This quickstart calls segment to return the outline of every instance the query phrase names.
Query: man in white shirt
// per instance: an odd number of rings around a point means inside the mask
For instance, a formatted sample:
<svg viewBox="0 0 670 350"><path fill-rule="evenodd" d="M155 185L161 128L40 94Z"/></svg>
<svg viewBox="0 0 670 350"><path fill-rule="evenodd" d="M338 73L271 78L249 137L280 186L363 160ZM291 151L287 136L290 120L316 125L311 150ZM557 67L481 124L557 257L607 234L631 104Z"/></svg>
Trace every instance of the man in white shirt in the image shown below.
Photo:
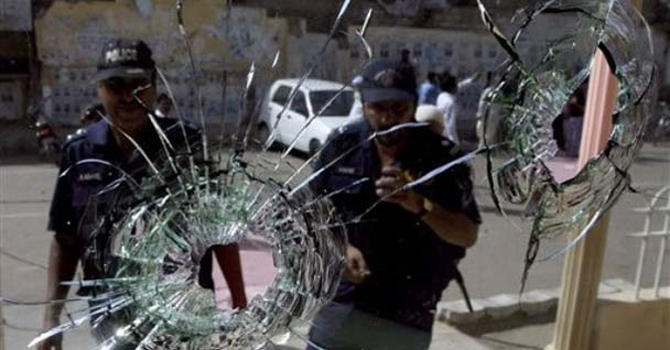
<svg viewBox="0 0 670 350"><path fill-rule="evenodd" d="M354 101L351 109L347 119L347 123L355 122L363 118L364 117L363 106L360 96L360 92L355 90L354 95Z"/></svg>
<svg viewBox="0 0 670 350"><path fill-rule="evenodd" d="M442 113L443 117L444 132L443 136L449 139L456 144L461 144L457 133L456 120L457 114L456 95L458 87L455 77L447 72L444 72L441 78L441 87L442 91L438 96L436 106L438 110Z"/></svg>

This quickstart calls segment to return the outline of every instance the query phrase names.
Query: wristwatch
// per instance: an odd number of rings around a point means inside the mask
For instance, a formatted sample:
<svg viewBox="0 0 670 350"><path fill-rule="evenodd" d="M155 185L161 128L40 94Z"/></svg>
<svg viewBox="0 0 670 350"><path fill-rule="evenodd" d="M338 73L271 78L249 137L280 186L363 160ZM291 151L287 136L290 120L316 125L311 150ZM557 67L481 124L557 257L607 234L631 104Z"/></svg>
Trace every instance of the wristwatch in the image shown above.
<svg viewBox="0 0 670 350"><path fill-rule="evenodd" d="M434 210L434 206L433 202L428 199L424 197L423 203L423 207L415 214L421 218L422 218L426 215Z"/></svg>

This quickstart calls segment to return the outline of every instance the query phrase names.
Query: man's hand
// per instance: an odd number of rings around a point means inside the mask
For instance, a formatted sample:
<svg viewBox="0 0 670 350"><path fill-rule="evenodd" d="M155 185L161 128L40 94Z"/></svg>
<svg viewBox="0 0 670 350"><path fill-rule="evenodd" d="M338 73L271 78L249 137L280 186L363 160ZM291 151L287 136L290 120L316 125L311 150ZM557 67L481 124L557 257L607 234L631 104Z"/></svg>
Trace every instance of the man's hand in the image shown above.
<svg viewBox="0 0 670 350"><path fill-rule="evenodd" d="M43 341L37 345L36 350L62 350L62 346L63 336L61 332L48 338ZM56 320L53 320L45 317L43 324L43 332L46 332L58 326L60 321Z"/></svg>
<svg viewBox="0 0 670 350"><path fill-rule="evenodd" d="M349 281L355 284L360 284L371 274L367 267L364 256L360 250L348 244L347 249L347 259L346 264L345 275Z"/></svg>
<svg viewBox="0 0 670 350"><path fill-rule="evenodd" d="M43 331L45 332L57 327L60 323L60 315L64 305L61 300L66 298L69 290L69 286L60 284L64 281L72 281L78 264L79 256L76 249L68 241L70 235L65 235L57 233L53 237L49 252L49 260L47 286L47 300L53 301L46 306L43 322ZM37 345L37 350L61 350L63 337L62 332L49 338Z"/></svg>
<svg viewBox="0 0 670 350"><path fill-rule="evenodd" d="M404 209L414 213L420 212L423 207L424 199L421 195L411 189L400 191L392 195L390 195L411 181L411 177L398 167L396 166L383 166L381 177L375 182L376 190L376 194L381 198L388 197L383 200L401 205Z"/></svg>
<svg viewBox="0 0 670 350"><path fill-rule="evenodd" d="M432 203L432 208L425 211L422 215L421 220L430 227L435 234L445 241L449 243L467 248L473 246L477 239L478 224L461 212L446 210L438 204ZM416 214L420 214L424 208L425 198L420 194L410 189L403 190L393 194L393 193L413 180L411 176L396 166L383 166L381 178L375 182L377 195L389 202L396 203L401 206L406 210Z"/></svg>

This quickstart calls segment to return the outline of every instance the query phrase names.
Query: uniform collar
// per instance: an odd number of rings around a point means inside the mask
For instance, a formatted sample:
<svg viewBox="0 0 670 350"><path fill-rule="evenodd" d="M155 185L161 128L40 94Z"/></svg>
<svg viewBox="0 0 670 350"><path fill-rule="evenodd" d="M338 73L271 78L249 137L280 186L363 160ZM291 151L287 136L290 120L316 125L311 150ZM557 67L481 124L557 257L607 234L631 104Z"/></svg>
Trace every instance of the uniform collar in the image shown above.
<svg viewBox="0 0 670 350"><path fill-rule="evenodd" d="M435 134L427 127L413 128L408 130L408 139L405 145L398 155L398 162L407 166L414 166L419 164L439 150L431 148L441 144L444 146L442 142L443 138ZM363 151L368 153L371 158L371 166L374 171L379 167L379 161L375 141L363 142L361 147ZM365 120L357 126L359 134L359 140L365 140L375 132L368 122ZM450 145L449 150L453 149Z"/></svg>
<svg viewBox="0 0 670 350"><path fill-rule="evenodd" d="M359 140L362 141L367 140L374 132L374 131L368 121L364 117L363 120L357 125L359 134ZM361 147L365 150L373 149L374 139L367 142L363 142Z"/></svg>
<svg viewBox="0 0 670 350"><path fill-rule="evenodd" d="M121 160L125 158L115 140L111 130L112 126L103 119L90 127L87 131L88 142L92 145L94 151L104 154L112 159ZM142 150L148 154L153 153L160 144L157 134L152 125L148 125L141 133L139 137L135 140ZM135 149L128 159L132 162L139 154Z"/></svg>
<svg viewBox="0 0 670 350"><path fill-rule="evenodd" d="M87 137L90 144L97 146L105 146L112 142L110 126L106 121L102 120L97 122L87 129Z"/></svg>
<svg viewBox="0 0 670 350"><path fill-rule="evenodd" d="M95 146L108 147L112 145L118 147L112 134L111 125L104 120L102 120L90 126L87 132L88 142ZM157 133L154 129L153 125L147 125L135 141L143 148L155 145L159 141ZM160 126L164 128L166 126Z"/></svg>

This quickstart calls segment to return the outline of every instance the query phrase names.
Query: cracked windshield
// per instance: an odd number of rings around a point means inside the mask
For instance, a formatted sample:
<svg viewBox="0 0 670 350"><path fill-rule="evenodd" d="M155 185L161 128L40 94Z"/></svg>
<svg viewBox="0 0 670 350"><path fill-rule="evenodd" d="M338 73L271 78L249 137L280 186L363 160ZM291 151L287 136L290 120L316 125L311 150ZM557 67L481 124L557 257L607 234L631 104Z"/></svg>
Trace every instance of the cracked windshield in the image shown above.
<svg viewBox="0 0 670 350"><path fill-rule="evenodd" d="M321 350L554 349L667 349L670 342L670 104L670 0L280 0L0 0L0 350L300 349Z"/></svg>

